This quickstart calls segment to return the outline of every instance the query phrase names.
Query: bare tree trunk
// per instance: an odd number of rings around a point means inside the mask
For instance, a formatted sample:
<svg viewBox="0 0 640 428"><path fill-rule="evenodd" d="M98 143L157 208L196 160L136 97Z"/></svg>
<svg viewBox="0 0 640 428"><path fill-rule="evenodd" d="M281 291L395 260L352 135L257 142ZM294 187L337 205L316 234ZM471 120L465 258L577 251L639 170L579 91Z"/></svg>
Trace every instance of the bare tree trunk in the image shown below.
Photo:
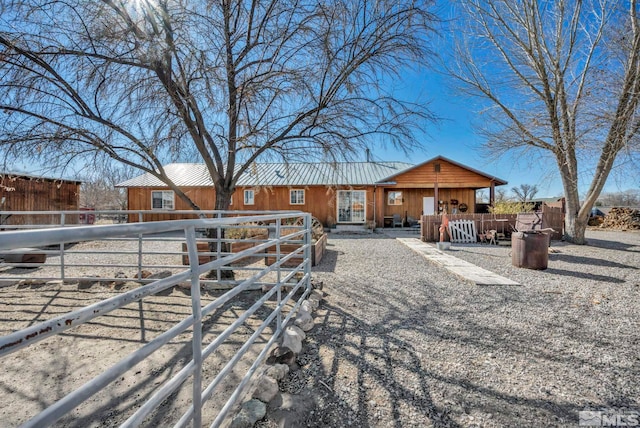
<svg viewBox="0 0 640 428"><path fill-rule="evenodd" d="M233 190L226 189L222 186L216 186L216 193L215 210L224 211L229 210ZM209 247L210 252L215 253L211 258L216 259L221 255L218 252L218 239L224 239L225 235L224 229L220 230L220 235L217 228L207 229L206 235L209 240L210 238ZM235 279L235 273L231 270L220 270L220 278L218 278L218 270L212 270L207 273L206 278L211 279L231 280ZM228 253L231 249L230 243L222 242L219 247L221 253Z"/></svg>

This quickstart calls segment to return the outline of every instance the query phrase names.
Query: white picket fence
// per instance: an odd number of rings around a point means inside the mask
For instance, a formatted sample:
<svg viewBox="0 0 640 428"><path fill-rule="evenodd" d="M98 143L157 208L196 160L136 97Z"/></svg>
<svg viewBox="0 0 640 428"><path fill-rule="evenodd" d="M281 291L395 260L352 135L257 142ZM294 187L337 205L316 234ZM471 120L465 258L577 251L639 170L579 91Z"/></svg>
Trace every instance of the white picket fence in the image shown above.
<svg viewBox="0 0 640 428"><path fill-rule="evenodd" d="M451 222L450 220L448 229L452 244L453 243L477 243L477 236L475 222L472 220L456 220Z"/></svg>

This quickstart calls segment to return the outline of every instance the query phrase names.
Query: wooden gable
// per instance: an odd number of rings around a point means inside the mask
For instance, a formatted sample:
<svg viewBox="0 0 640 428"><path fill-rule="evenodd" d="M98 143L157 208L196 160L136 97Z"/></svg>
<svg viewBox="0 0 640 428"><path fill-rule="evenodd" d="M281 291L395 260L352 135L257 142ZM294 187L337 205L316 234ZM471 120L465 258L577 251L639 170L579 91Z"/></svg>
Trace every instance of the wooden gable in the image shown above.
<svg viewBox="0 0 640 428"><path fill-rule="evenodd" d="M434 188L436 182L439 188L469 188L474 189L491 187L492 181L497 185L507 184L503 180L496 178L442 157L438 157L404 171L388 179L395 182L395 187L410 188Z"/></svg>

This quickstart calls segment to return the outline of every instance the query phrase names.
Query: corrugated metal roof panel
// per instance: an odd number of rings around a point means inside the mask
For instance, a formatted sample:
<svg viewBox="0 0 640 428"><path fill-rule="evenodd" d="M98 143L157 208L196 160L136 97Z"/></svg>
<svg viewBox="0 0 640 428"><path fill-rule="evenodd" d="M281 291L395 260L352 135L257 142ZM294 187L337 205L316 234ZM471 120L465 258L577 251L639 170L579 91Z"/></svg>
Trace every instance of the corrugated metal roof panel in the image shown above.
<svg viewBox="0 0 640 428"><path fill-rule="evenodd" d="M174 163L165 166L164 168L167 175L177 186L182 187L195 186L193 187L206 186L213 186L213 183L207 170L204 164L188 163ZM117 187L167 187L164 183L156 177L148 173L142 175L123 182L118 184Z"/></svg>
<svg viewBox="0 0 640 428"><path fill-rule="evenodd" d="M78 179L59 177L45 176L32 174L23 172L13 171L0 171L0 178L7 177L18 177L22 178L38 180L55 181L63 181L68 182L83 183L83 181Z"/></svg>
<svg viewBox="0 0 640 428"><path fill-rule="evenodd" d="M237 187L264 186L297 186L320 185L371 185L413 166L412 164L401 162L343 162L339 163L257 163L249 167L238 180ZM213 183L204 164L180 164L176 163L165 166L165 170L168 176L179 187L193 186L213 186ZM165 187L161 181L152 175L147 173L119 184L118 187Z"/></svg>

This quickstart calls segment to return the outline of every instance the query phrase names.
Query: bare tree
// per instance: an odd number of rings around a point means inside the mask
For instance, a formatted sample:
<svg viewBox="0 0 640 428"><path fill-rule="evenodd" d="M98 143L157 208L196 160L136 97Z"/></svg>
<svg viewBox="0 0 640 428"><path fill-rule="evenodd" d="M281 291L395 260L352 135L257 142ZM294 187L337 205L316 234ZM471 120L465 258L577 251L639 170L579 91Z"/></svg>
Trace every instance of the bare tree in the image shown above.
<svg viewBox="0 0 640 428"><path fill-rule="evenodd" d="M576 243L585 243L585 232L590 211L602 190L619 154L634 152L640 126L640 32L637 1L577 0L540 1L536 0L461 0L463 15L463 30L467 35L456 47L457 64L449 70L468 90L486 103L483 131L487 137L488 149L500 153L509 150L540 150L549 154L555 161L562 180L567 210L565 219L566 239ZM591 182L581 202L579 194L579 179Z"/></svg>
<svg viewBox="0 0 640 428"><path fill-rule="evenodd" d="M531 201L538 191L538 189L536 185L522 184L518 187L512 187L511 191L515 196L518 201L524 203Z"/></svg>
<svg viewBox="0 0 640 428"><path fill-rule="evenodd" d="M361 152L376 136L404 151L418 144L412 133L431 117L424 106L396 98L387 84L407 67L424 62L428 55L427 42L433 17L427 9L431 2L384 0L376 1L250 0L73 0L41 2L33 0L5 1L0 27L0 146L6 162L28 158L59 168L106 157L156 176L195 209L227 209L238 179L258 159L332 160ZM204 162L216 188L215 207L198 207L166 175L162 165L175 160Z"/></svg>
<svg viewBox="0 0 640 428"><path fill-rule="evenodd" d="M134 172L133 168L125 168L112 162L108 162L103 165L96 165L87 173L83 175L80 196L80 206L102 210L121 210L127 208L127 199L126 190L121 188L116 188L117 184L134 176Z"/></svg>
<svg viewBox="0 0 640 428"><path fill-rule="evenodd" d="M600 205L605 206L614 207L612 206L627 207L640 207L640 191L636 189L629 189L623 192L617 192L603 193L599 199Z"/></svg>
<svg viewBox="0 0 640 428"><path fill-rule="evenodd" d="M504 189L501 188L496 190L495 199L495 203L502 203L511 201L507 194L507 191Z"/></svg>

